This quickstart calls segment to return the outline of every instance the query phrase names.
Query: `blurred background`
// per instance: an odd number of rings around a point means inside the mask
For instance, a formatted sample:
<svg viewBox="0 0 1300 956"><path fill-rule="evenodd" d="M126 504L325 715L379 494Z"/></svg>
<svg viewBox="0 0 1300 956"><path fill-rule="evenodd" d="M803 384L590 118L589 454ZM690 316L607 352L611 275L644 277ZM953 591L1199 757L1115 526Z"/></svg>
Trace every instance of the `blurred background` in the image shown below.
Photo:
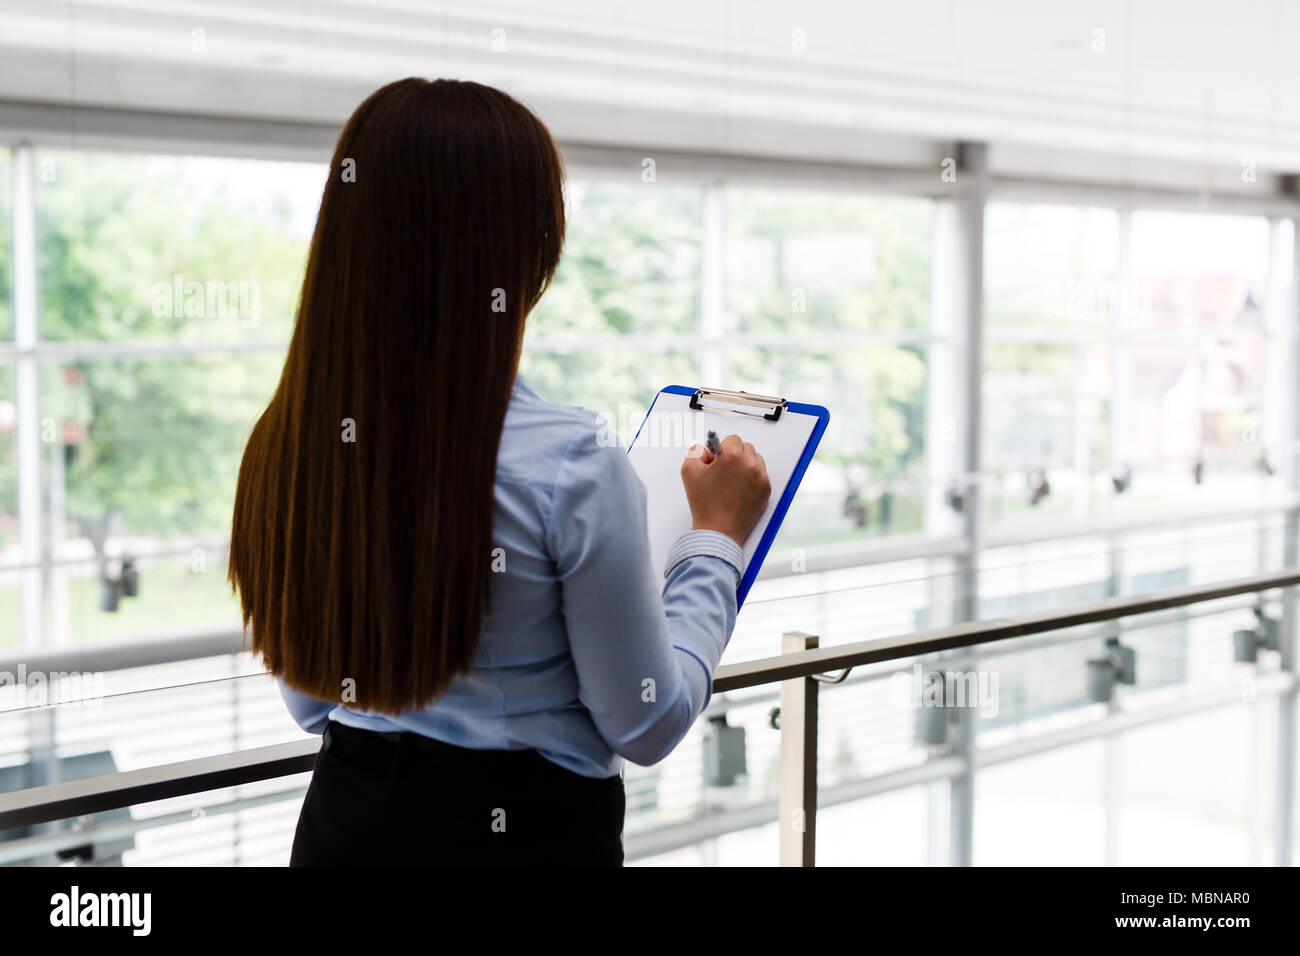
<svg viewBox="0 0 1300 956"><path fill-rule="evenodd" d="M558 279L530 321L522 373L544 398L605 411L627 441L659 387L673 383L742 389L828 405L832 422L723 662L774 656L789 629L818 635L824 646L1277 571L1296 563L1298 378L1295 222L1300 212L1300 8L1280 0L768 2L537 0L512 4L321 0L0 2L0 673L79 671L96 675L94 707L0 695L0 792L303 740L242 640L224 565L236 472L245 440L277 381L332 144L350 111L378 85L408 75L478 79L522 98L551 128L566 154L570 232ZM995 644L962 661L998 678L997 706L973 722L923 720L908 691L933 661L907 659L859 669L821 695L818 857L820 864L1270 864L1290 861L1296 800L1294 610L1267 589L1257 594ZM629 862L647 864L775 864L778 684L715 697L707 718L662 765L627 768ZM0 833L0 863L284 864L306 778L297 774ZM1118 642L1137 656L1136 672L1106 693L1089 681L1090 665ZM1259 629L1258 654L1233 646L1240 630Z"/></svg>

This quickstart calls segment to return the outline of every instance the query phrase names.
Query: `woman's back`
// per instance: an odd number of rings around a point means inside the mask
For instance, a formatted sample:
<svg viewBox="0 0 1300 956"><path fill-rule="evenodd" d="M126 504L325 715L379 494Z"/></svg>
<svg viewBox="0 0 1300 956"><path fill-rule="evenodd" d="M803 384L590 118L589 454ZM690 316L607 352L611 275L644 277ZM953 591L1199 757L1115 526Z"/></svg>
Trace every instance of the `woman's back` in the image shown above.
<svg viewBox="0 0 1300 956"><path fill-rule="evenodd" d="M429 706L392 716L327 705L285 688L286 698L300 724L315 730L327 717L357 728L382 731L407 730L470 748L535 749L555 763L587 776L602 777L617 773L624 755L646 764L659 759L678 742L709 697L708 681L735 623L735 590L742 563L738 544L707 530L686 536L675 553L666 590L664 570L650 568L643 489L621 450L591 412L546 403L517 377L501 439L495 490L492 586L472 669L454 678L445 693ZM664 606L678 625L670 629Z"/></svg>
<svg viewBox="0 0 1300 956"><path fill-rule="evenodd" d="M350 118L336 147L307 264L298 316L279 386L251 434L241 467L232 526L230 570L253 641L300 725L324 737L295 840L295 862L418 861L435 852L459 859L536 859L557 848L600 863L621 860L621 758L653 764L674 747L709 701L712 674L734 626L742 544L766 504L769 489L761 456L731 435L718 453L692 448L683 462L682 479L696 529L680 537L664 568L651 568L643 488L617 444L591 413L544 402L517 377L525 321L555 272L563 242L562 162L547 129L531 112L502 92L473 83L407 79L377 90ZM509 838L501 818L508 805L515 815ZM469 827L447 836L449 815Z"/></svg>

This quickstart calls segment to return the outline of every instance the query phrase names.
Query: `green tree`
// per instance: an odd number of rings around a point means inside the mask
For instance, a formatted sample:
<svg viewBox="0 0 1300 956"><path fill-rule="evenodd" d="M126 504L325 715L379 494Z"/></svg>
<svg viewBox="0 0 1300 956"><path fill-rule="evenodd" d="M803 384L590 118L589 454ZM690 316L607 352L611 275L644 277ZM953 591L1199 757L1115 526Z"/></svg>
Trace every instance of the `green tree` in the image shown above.
<svg viewBox="0 0 1300 956"><path fill-rule="evenodd" d="M269 204L240 196L241 177L256 177L266 164L232 162L216 169L180 158L81 153L41 154L38 211L41 336L47 340L102 342L126 341L199 342L222 346L288 336L306 249L304 237L292 230L287 199L272 192ZM74 440L69 452L66 480L68 517L83 533L102 526L110 512L118 515L124 531L136 534L207 534L224 532L229 518L236 472L246 434L271 392L282 358L277 352L218 352L207 357L85 358L42 368L42 414ZM248 289L242 314L212 315L206 296L170 301L160 294L179 282Z"/></svg>

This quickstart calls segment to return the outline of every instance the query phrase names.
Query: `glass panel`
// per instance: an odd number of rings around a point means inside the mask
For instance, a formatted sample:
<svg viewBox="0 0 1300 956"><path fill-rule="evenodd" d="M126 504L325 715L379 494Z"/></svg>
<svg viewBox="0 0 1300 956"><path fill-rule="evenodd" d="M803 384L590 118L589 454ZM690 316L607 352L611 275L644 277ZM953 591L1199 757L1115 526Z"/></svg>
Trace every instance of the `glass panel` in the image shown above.
<svg viewBox="0 0 1300 956"><path fill-rule="evenodd" d="M0 340L12 340L14 333L12 311L12 222L11 153L6 149L0 147Z"/></svg>
<svg viewBox="0 0 1300 956"><path fill-rule="evenodd" d="M1254 626L1249 600L1227 599L1211 607L1165 612L1133 621L1122 631L1122 644L1135 650L1137 683L1112 688L1118 710L1135 715L1239 686L1243 705L983 767L977 777L975 851L979 864L1097 865L1106 862L1107 833L1115 835L1119 863L1144 862L1179 851L1170 842L1204 841L1204 854L1218 864L1265 860L1268 840L1254 815L1257 760L1269 761L1270 702L1253 707L1254 666L1231 664L1233 630ZM945 752L952 739L951 712L935 712L924 683L937 671L960 680L975 697L957 706L978 707L979 748L996 757L998 747L1105 720L1109 710L1089 696L1088 662L1105 654L1105 626L983 647L965 658L937 657L856 668L842 685L822 685L819 735L821 863L940 863L948 829L944 781L861 799L853 798L856 783L919 765ZM273 682L247 654L88 675L89 684L59 684L61 705L52 708L10 686L0 696L0 792L34 785L47 772L68 780L304 738L279 702ZM745 767L733 777L717 778L705 756L717 725L701 720L674 754L653 768L627 767L628 844L632 862L772 864L776 841L773 826L753 827L752 809L775 802L778 737L768 721L780 691L773 685L716 696L709 716L726 715L731 734L744 730ZM92 830L68 835L60 850L128 863L284 863L303 779L284 778L191 797L98 815L93 825L130 826L103 838ZM650 855L658 830L701 818L717 824L723 835L681 850ZM1045 560L1058 561L1067 580L1089 579L1087 554L1061 554L1025 553L1026 588L1057 583L1040 573ZM892 588L876 588L874 605L892 613L901 596L922 614L925 604ZM1195 773L1209 753L1220 776L1209 784ZM895 632L875 611L864 618L873 633ZM900 579L917 569L899 567Z"/></svg>
<svg viewBox="0 0 1300 956"><path fill-rule="evenodd" d="M1279 516L1225 523L1200 523L1171 528L1130 533L1123 537L1123 565L1128 593L1187 584L1201 584L1281 570L1285 566L1284 553L1285 519Z"/></svg>
<svg viewBox="0 0 1300 956"><path fill-rule="evenodd" d="M1088 537L1062 539L1021 545L986 548L979 554L980 619L989 619L1042 611L1098 600L1108 595L1111 556L1104 538Z"/></svg>
<svg viewBox="0 0 1300 956"><path fill-rule="evenodd" d="M1256 217L1143 211L1133 213L1131 251L1133 277L1143 306L1133 312L1133 327L1165 330L1234 327L1259 329L1264 301L1269 260L1269 229L1267 219Z"/></svg>
<svg viewBox="0 0 1300 956"><path fill-rule="evenodd" d="M984 512L993 522L1044 516L1082 516L1107 507L1111 495L1107 472L1110 436L1111 349L1105 346L1074 347L1043 344L987 344L984 351Z"/></svg>
<svg viewBox="0 0 1300 956"><path fill-rule="evenodd" d="M744 604L750 611L740 614L722 661L728 663L782 654L781 635L787 631L803 631L819 635L821 647L898 635L946 623L944 601L953 584L949 560L915 560L861 565L828 572L798 570L780 577L759 578ZM772 568L776 560L770 556L765 568Z"/></svg>
<svg viewBox="0 0 1300 956"><path fill-rule="evenodd" d="M818 808L816 824L816 862L818 866L921 866L942 862L934 854L937 842L932 825L941 822L947 826L942 813L946 806L946 786L941 783L882 794L867 800ZM775 823L770 827L769 848L779 846ZM770 854L761 865L772 865L774 857Z"/></svg>
<svg viewBox="0 0 1300 956"><path fill-rule="evenodd" d="M775 824L757 827L743 820L746 809L775 802L778 796L780 735L771 728L770 715L781 694L776 684L717 696L708 716L725 717L726 729L702 719L679 748L660 764L647 768L627 766L628 830L634 848L657 829L696 818L717 823L723 835L688 848L657 854L646 861L653 864L772 865L778 840ZM923 763L926 748L916 735L917 722L909 697L911 661L857 669L849 680L841 685L824 685L819 698L819 788L826 799L817 813L819 830L824 819L840 849L823 863L844 863L853 858L871 863L924 863L929 847L930 800L943 796L920 787L835 807L845 790L874 775ZM739 749L743 735L744 764L711 762L709 740L722 733Z"/></svg>
<svg viewBox="0 0 1300 956"><path fill-rule="evenodd" d="M1261 335L1245 335L1223 340L1208 337L1198 342L1141 345L1134 349L1134 394L1130 428L1135 450L1133 500L1150 507L1186 505L1215 500L1243 501L1278 490L1279 481L1262 459L1260 443L1262 376L1264 340Z"/></svg>
<svg viewBox="0 0 1300 956"><path fill-rule="evenodd" d="M1266 342L1263 323L1270 257L1270 231L1267 219L1254 217L1139 211L1132 216L1132 269L1141 304L1128 319L1137 336L1131 347L1131 387L1126 418L1132 457L1132 507L1156 509L1248 501L1273 496L1279 489L1276 454L1269 460L1262 437Z"/></svg>
<svg viewBox="0 0 1300 956"><path fill-rule="evenodd" d="M14 834L0 843L0 865L170 867L287 866L297 821L310 776L302 774L273 780L51 822L39 835L31 827L8 832ZM89 754L84 760L66 762L62 769L107 766L102 754ZM21 841L23 836L42 836L37 846Z"/></svg>
<svg viewBox="0 0 1300 956"><path fill-rule="evenodd" d="M979 770L975 813L973 860L978 866L1097 866L1105 864L1105 811L1103 801L1104 743L1090 742Z"/></svg>
<svg viewBox="0 0 1300 956"><path fill-rule="evenodd" d="M291 331L307 249L325 179L325 167L317 165L194 157L41 150L37 156L37 223L39 248L41 333L46 340L164 339L221 342L286 339Z"/></svg>
<svg viewBox="0 0 1300 956"><path fill-rule="evenodd" d="M1131 291L1118 285L1119 214L1111 209L991 202L985 215L984 288L985 317L991 337L984 347L983 511L988 522L1025 522L1045 516L1080 518L1110 508L1110 404L1114 387L1113 349L1106 342L1116 320L1131 307Z"/></svg>
<svg viewBox="0 0 1300 956"><path fill-rule="evenodd" d="M985 287L986 321L991 330L1022 329L1027 331L1104 330L1123 309L1126 290L1119 288L1116 281L1119 216L1114 210L1048 205L992 203L987 207L985 223Z"/></svg>
<svg viewBox="0 0 1300 956"><path fill-rule="evenodd" d="M14 368L12 364L0 364L0 567L18 562L20 545L17 518L16 409L14 390ZM8 608L0 608L0 620L17 620L17 608L15 604L12 615L8 614Z"/></svg>
<svg viewBox="0 0 1300 956"><path fill-rule="evenodd" d="M728 187L726 191L727 252L727 305L730 329L741 332L816 333L835 331L896 332L925 329L929 322L929 294L933 203L923 199L867 196L842 193L777 191L768 189Z"/></svg>
<svg viewBox="0 0 1300 956"><path fill-rule="evenodd" d="M793 548L918 531L922 528L926 353L921 346L858 346L834 348L812 344L800 347L734 347L727 350L727 378L732 387L763 394L796 396L802 401L829 406L833 412L816 457L810 465L774 547Z"/></svg>
<svg viewBox="0 0 1300 956"><path fill-rule="evenodd" d="M987 208L985 231L985 309L990 337L984 348L983 512L989 522L1023 522L1048 516L1064 519L1108 511L1113 493L1109 474L1111 400L1114 387L1114 350L1107 340L1118 317L1134 307L1132 291L1118 283L1119 215L1113 209L993 202Z"/></svg>
<svg viewBox="0 0 1300 956"><path fill-rule="evenodd" d="M694 350L619 343L620 335L663 337L663 343L675 343L697 331L700 287L700 191L695 189L623 184L578 178L567 184L568 222L565 249L555 280L528 322L520 374L539 395L556 403L586 407L602 414L625 444L631 441L657 391L668 384L695 383L699 375L699 355Z"/></svg>
<svg viewBox="0 0 1300 956"><path fill-rule="evenodd" d="M1121 778L1121 801L1117 814L1117 866L1242 866L1272 862L1271 853L1261 852L1259 857L1251 859L1252 799L1257 799L1254 760L1273 758L1260 740L1267 722L1255 707L1230 707L1131 732L1116 742Z"/></svg>
<svg viewBox="0 0 1300 956"><path fill-rule="evenodd" d="M224 561L238 468L247 436L273 390L283 361L278 352L230 358L114 360L45 365L42 369L43 462L53 550L60 560L49 579L47 638L54 642L133 636L185 627L238 622L237 606L224 580ZM120 559L127 554L137 556L140 595L102 603L101 589L120 574Z"/></svg>
<svg viewBox="0 0 1300 956"><path fill-rule="evenodd" d="M614 429L621 443L627 445L636 434L655 395L665 385L693 383L698 376L698 356L695 352L669 351L648 353L618 342L612 337L608 346L576 349L570 352L524 350L520 372L527 384L544 399L561 404L584 407L601 414Z"/></svg>
<svg viewBox="0 0 1300 956"><path fill-rule="evenodd" d="M554 281L528 323L530 336L621 334L694 334L697 327L700 280L700 191L645 184L625 185L597 180L576 179L567 183L567 226L564 253Z"/></svg>
<svg viewBox="0 0 1300 956"><path fill-rule="evenodd" d="M307 738L289 717L272 680L248 654L97 673L48 675L54 683L36 685L30 672L23 683L0 687L0 792L171 763ZM0 866L30 859L47 866L71 860L132 865L285 865L306 777L297 775L102 812L91 817L54 823L57 845L24 850L7 840L36 834L44 827L0 832ZM53 686L55 706L50 706L49 688Z"/></svg>

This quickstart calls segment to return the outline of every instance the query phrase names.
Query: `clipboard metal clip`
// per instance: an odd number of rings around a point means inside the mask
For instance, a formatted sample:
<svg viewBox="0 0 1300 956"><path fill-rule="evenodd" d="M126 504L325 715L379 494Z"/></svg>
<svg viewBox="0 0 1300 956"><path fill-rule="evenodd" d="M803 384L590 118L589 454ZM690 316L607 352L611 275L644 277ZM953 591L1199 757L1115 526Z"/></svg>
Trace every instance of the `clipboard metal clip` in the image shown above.
<svg viewBox="0 0 1300 956"><path fill-rule="evenodd" d="M784 398L756 395L745 392L710 388L699 388L690 398L689 407L694 410L706 410L702 400L706 397L728 405L738 405L744 407L727 409L736 413L763 418L769 421L777 422L788 404Z"/></svg>

